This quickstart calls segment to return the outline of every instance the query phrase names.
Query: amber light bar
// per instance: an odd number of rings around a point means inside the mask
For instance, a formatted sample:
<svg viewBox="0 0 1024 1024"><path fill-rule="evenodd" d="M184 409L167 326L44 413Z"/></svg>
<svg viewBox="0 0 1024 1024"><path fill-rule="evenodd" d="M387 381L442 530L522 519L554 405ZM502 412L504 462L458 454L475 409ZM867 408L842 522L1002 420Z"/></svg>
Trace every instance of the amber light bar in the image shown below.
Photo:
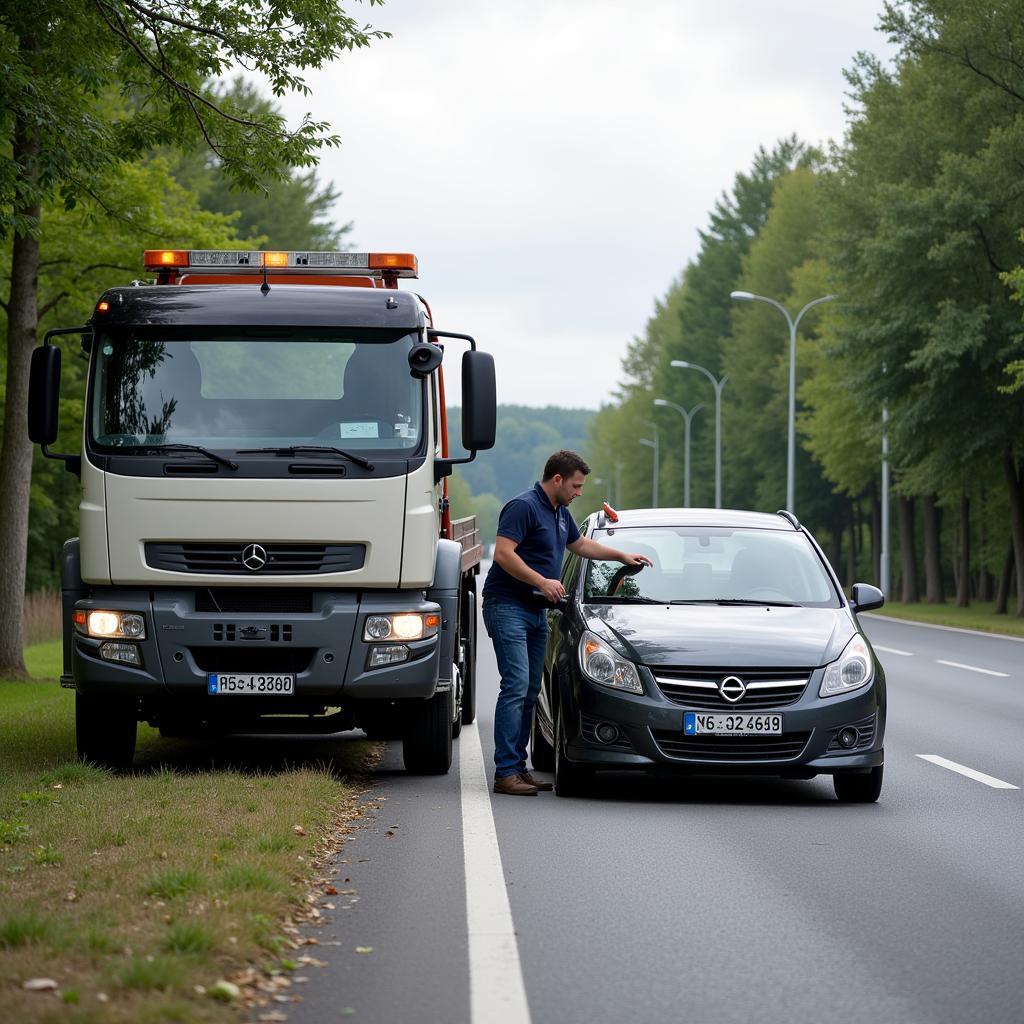
<svg viewBox="0 0 1024 1024"><path fill-rule="evenodd" d="M187 270L190 275L208 273L222 275L237 274L241 276L262 273L264 267L277 273L412 278L418 277L418 260L412 253L376 253L222 250L145 250L144 267L149 271Z"/></svg>

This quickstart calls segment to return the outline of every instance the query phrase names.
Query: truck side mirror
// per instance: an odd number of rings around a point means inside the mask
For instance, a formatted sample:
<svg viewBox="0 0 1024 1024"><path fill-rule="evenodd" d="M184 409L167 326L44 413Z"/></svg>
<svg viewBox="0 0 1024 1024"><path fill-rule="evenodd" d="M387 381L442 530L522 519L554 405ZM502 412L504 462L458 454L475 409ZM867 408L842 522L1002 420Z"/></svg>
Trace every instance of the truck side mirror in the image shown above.
<svg viewBox="0 0 1024 1024"><path fill-rule="evenodd" d="M418 379L423 379L440 366L443 356L443 350L439 345L421 342L413 345L408 354L408 360L412 376Z"/></svg>
<svg viewBox="0 0 1024 1024"><path fill-rule="evenodd" d="M490 354L475 349L463 353L462 368L462 445L469 451L493 449L496 433L496 387L494 361Z"/></svg>
<svg viewBox="0 0 1024 1024"><path fill-rule="evenodd" d="M52 445L57 440L61 365L61 350L55 345L45 345L35 348L31 356L28 404L28 433L30 440L34 443L46 446Z"/></svg>

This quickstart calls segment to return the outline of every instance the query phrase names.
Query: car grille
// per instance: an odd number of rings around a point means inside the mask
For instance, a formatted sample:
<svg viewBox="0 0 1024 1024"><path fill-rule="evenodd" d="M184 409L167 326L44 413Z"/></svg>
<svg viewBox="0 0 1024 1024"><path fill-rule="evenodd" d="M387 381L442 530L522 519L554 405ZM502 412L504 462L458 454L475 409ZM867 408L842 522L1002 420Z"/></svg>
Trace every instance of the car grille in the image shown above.
<svg viewBox="0 0 1024 1024"><path fill-rule="evenodd" d="M834 730L827 751L832 752L849 753L868 748L874 743L876 715L872 715ZM852 748L843 747L838 741L838 734L845 728L851 728L856 729L858 736L857 741Z"/></svg>
<svg viewBox="0 0 1024 1024"><path fill-rule="evenodd" d="M150 542L145 544L146 562L152 569L188 573L249 575L254 576L333 573L356 570L364 566L365 546L361 544L337 545L311 544L265 544L266 564L257 570L251 571L242 563L242 552L248 545L236 543L158 543Z"/></svg>
<svg viewBox="0 0 1024 1024"><path fill-rule="evenodd" d="M746 710L783 707L794 703L800 698L810 679L812 669L746 670L711 668L658 668L652 669L657 684L663 695L674 704L696 709L728 709L735 708ZM746 692L738 702L727 701L718 690L719 682L731 674L741 679L747 687Z"/></svg>
<svg viewBox="0 0 1024 1024"><path fill-rule="evenodd" d="M795 758L801 754L810 736L809 732L786 733L781 736L740 736L736 737L710 736L688 737L677 731L652 730L652 734L658 746L664 754L670 757L694 760L736 763L770 760L787 760Z"/></svg>

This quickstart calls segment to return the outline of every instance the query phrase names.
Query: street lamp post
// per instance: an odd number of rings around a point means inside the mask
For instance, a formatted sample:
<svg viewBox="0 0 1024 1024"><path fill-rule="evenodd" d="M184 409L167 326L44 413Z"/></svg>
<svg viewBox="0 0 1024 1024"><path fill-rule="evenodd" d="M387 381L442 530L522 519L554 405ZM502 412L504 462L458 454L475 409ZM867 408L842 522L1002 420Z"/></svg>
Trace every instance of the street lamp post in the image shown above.
<svg viewBox="0 0 1024 1024"><path fill-rule="evenodd" d="M797 329L804 314L815 305L836 299L836 295L827 295L807 302L793 319L783 305L771 298L744 291L732 291L730 297L735 300L746 301L761 301L772 305L782 313L786 320L790 330L789 399L787 461L787 487L786 508L794 513L795 419L795 362Z"/></svg>
<svg viewBox="0 0 1024 1024"><path fill-rule="evenodd" d="M722 476L721 461L721 398L722 390L728 378L724 375L720 380L715 378L706 368L683 360L672 360L670 366L677 368L689 368L697 370L705 374L711 382L715 391L715 507L720 509L722 500L721 493Z"/></svg>
<svg viewBox="0 0 1024 1024"><path fill-rule="evenodd" d="M652 506L656 508L659 507L658 493L659 473L659 434L657 425L653 422L647 421L649 426L653 429L654 441L644 438L638 439L640 443L653 449L652 501Z"/></svg>
<svg viewBox="0 0 1024 1024"><path fill-rule="evenodd" d="M692 419L699 410L703 408L703 404L699 404L688 411L681 406L665 399L658 398L654 400L654 405L658 407L670 407L676 410L683 417L685 425L684 434L684 507L691 508L690 491L690 453L691 425Z"/></svg>

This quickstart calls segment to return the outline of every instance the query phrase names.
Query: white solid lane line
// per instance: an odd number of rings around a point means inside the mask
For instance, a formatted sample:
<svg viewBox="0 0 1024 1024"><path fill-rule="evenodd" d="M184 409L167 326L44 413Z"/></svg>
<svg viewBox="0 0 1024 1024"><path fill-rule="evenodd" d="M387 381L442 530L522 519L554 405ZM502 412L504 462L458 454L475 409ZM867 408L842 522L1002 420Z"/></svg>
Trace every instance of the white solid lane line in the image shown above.
<svg viewBox="0 0 1024 1024"><path fill-rule="evenodd" d="M917 754L916 756L924 760L958 773L976 781L996 789L1011 790L1017 790L1019 787L934 754Z"/></svg>
<svg viewBox="0 0 1024 1024"><path fill-rule="evenodd" d="M913 652L911 652L884 646L877 644L873 644L873 649L877 651L900 656L913 656Z"/></svg>
<svg viewBox="0 0 1024 1024"><path fill-rule="evenodd" d="M937 663L947 666L1001 678L1008 678L1010 674L984 668L946 660L936 659Z"/></svg>
<svg viewBox="0 0 1024 1024"><path fill-rule="evenodd" d="M484 764L477 722L463 728L459 743L460 779L465 865L471 1011L470 1021L475 1024L531 1024L517 944L493 817L488 779Z"/></svg>

